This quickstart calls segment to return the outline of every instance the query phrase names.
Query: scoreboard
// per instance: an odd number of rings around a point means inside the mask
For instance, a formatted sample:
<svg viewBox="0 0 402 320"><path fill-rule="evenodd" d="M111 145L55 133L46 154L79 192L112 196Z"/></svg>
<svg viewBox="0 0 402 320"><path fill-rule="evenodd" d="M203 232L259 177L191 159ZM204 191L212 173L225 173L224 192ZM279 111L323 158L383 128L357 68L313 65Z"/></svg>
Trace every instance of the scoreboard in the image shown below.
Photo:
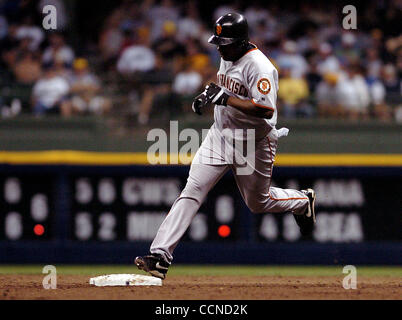
<svg viewBox="0 0 402 320"><path fill-rule="evenodd" d="M179 174L167 171L162 175L149 169L139 170L133 174L130 168L109 174L105 168L89 171L77 167L70 172L64 168L45 173L13 173L0 175L0 240L16 241L21 240L56 240L62 237L73 241L84 242L111 242L115 241L148 242L152 241L161 223L185 185L187 177L186 169ZM278 171L272 185L287 188L302 189L311 186L315 189L318 196L316 202L317 224L311 240L318 242L353 243L375 240L400 240L400 217L401 201L398 193L387 192L392 185L392 190L401 190L401 180L396 180L392 177L374 177L368 178L353 176L346 178L327 177L321 178L305 175L299 178ZM297 226L291 213L277 214L264 213L260 214L253 214L249 212L242 200L233 177L227 173L208 195L185 235L183 241L203 242L210 241L296 242L302 240ZM377 199L384 199L381 203Z"/></svg>
<svg viewBox="0 0 402 320"><path fill-rule="evenodd" d="M185 178L167 177L101 176L87 176L75 175L70 177L70 187L72 191L71 204L71 216L73 221L70 232L71 238L80 241L113 241L117 240L130 241L152 241L160 225L176 199L180 194L185 184ZM228 179L223 179L217 187L215 192L211 193L195 217L186 235L184 240L196 241L215 240L234 240L240 238L241 204L237 195L236 186Z"/></svg>

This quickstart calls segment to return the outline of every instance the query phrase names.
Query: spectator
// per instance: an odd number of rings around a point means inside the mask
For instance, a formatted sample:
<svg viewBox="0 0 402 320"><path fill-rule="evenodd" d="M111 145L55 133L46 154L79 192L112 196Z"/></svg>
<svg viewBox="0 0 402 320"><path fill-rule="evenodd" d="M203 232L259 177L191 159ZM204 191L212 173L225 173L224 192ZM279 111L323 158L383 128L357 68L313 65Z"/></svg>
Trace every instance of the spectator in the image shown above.
<svg viewBox="0 0 402 320"><path fill-rule="evenodd" d="M257 1L254 1L251 5L247 7L244 14L247 20L248 24L250 28L250 33L253 34L258 30L262 22L266 25L267 29L268 32L276 27L275 26L275 20L270 14L267 9L263 6Z"/></svg>
<svg viewBox="0 0 402 320"><path fill-rule="evenodd" d="M293 77L292 75L290 66L284 66L280 70L280 75L278 97L280 101L281 109L281 115L287 118L306 117L310 117L313 112L311 105L307 104L307 99L309 95L309 91L307 81L303 78L298 77L298 78Z"/></svg>
<svg viewBox="0 0 402 320"><path fill-rule="evenodd" d="M21 54L15 62L13 69L14 74L17 82L24 84L32 84L38 80L41 75L41 64L40 59L38 55L29 51L25 51L27 52Z"/></svg>
<svg viewBox="0 0 402 320"><path fill-rule="evenodd" d="M297 41L297 45L299 52L307 58L307 56L314 52L315 53L320 46L321 42L319 38L319 33L317 29L317 25L313 21L309 20L302 20L297 25L293 27L294 31L298 37ZM299 33L303 33L300 36Z"/></svg>
<svg viewBox="0 0 402 320"><path fill-rule="evenodd" d="M45 37L43 30L43 29L33 24L33 18L30 16L28 16L23 19L23 23L17 28L16 33L16 38L20 40L23 39L29 39L29 50L34 51L38 50L41 44Z"/></svg>
<svg viewBox="0 0 402 320"><path fill-rule="evenodd" d="M309 61L309 65L310 67L308 72L306 75L306 80L308 84L309 90L309 92L313 95L315 95L317 86L322 80L322 74L318 71L318 67L317 56L312 56Z"/></svg>
<svg viewBox="0 0 402 320"><path fill-rule="evenodd" d="M202 24L199 16L199 12L196 3L193 1L188 1L186 4L186 13L184 16L180 17L177 26L178 26L177 37L178 41L183 42L190 38L199 38L202 33Z"/></svg>
<svg viewBox="0 0 402 320"><path fill-rule="evenodd" d="M344 32L341 36L341 42L340 44L335 51L335 53L339 60L342 65L346 65L349 63L358 63L360 55L360 52L356 45L356 37L353 33L349 32Z"/></svg>
<svg viewBox="0 0 402 320"><path fill-rule="evenodd" d="M62 77L67 80L71 77L72 73L72 65L70 64L65 63L60 57L58 57L53 61L55 71L57 75Z"/></svg>
<svg viewBox="0 0 402 320"><path fill-rule="evenodd" d="M350 119L356 120L357 119L365 119L368 117L370 100L370 95L368 87L363 76L362 75L360 67L357 65L351 65L347 67L347 71L345 77L341 78L338 88L338 104L342 107L343 115Z"/></svg>
<svg viewBox="0 0 402 320"><path fill-rule="evenodd" d="M199 71L207 66L210 62L209 56L204 52L201 42L196 39L192 39L186 42L186 61L188 61L192 67L198 71Z"/></svg>
<svg viewBox="0 0 402 320"><path fill-rule="evenodd" d="M398 76L396 68L393 64L387 64L382 67L381 73L381 79L384 86L385 92L385 103L380 105L382 107L380 111L382 111L381 113L387 114L392 112L389 109L390 104L395 106L395 115L401 115L402 105L401 101L402 91L402 77ZM401 119L397 118L398 122ZM387 120L388 118L386 115L385 117Z"/></svg>
<svg viewBox="0 0 402 320"><path fill-rule="evenodd" d="M35 115L54 114L60 114L64 116L71 116L71 103L68 101L69 85L67 81L62 77L58 76L54 68L53 63L48 63L43 65L43 76L34 84L32 95L32 102L33 110Z"/></svg>
<svg viewBox="0 0 402 320"><path fill-rule="evenodd" d="M52 32L49 36L49 41L50 45L46 48L43 54L43 62L47 64L52 63L58 62L67 65L71 66L74 59L74 52L72 48L65 43L65 39L62 33L58 32Z"/></svg>
<svg viewBox="0 0 402 320"><path fill-rule="evenodd" d="M338 86L340 75L335 73L328 73L324 75L324 76L322 81L318 84L316 91L317 109L319 116L323 117L327 117L340 118L342 115L342 110L338 102Z"/></svg>
<svg viewBox="0 0 402 320"><path fill-rule="evenodd" d="M253 41L259 44L259 47L267 41L270 41L275 38L276 33L272 30L274 29L269 28L268 23L266 20L260 20L255 23L255 30L253 33Z"/></svg>
<svg viewBox="0 0 402 320"><path fill-rule="evenodd" d="M150 71L154 69L156 64L156 58L154 53L152 49L147 46L149 42L145 31L141 32L141 30L138 34L137 40L135 44L125 49L118 60L117 65L117 70L122 74L127 75L138 72L146 72Z"/></svg>
<svg viewBox="0 0 402 320"><path fill-rule="evenodd" d="M147 27L148 23L146 18L149 6L151 5L150 1L139 1L125 0L120 8L119 12L119 16L120 28L123 30L129 30L127 29L135 30L139 28Z"/></svg>
<svg viewBox="0 0 402 320"><path fill-rule="evenodd" d="M171 85L173 78L172 70L168 66L163 63L164 59L160 56L157 56L154 70L152 72L151 77L143 79L144 83L140 86L143 92L138 117L138 122L141 124L146 124L149 122L150 114L152 113L154 105L158 107L158 114L169 113L180 104L178 97L171 89Z"/></svg>
<svg viewBox="0 0 402 320"><path fill-rule="evenodd" d="M304 77L308 70L308 66L306 60L301 54L297 53L297 44L293 41L288 40L284 42L283 47L283 52L276 61L280 69L284 66L289 67L292 77L297 78Z"/></svg>
<svg viewBox="0 0 402 320"><path fill-rule="evenodd" d="M339 61L335 55L333 54L332 47L329 43L322 43L319 47L319 61L317 67L318 72L322 75L326 74L327 73L334 73L338 72L340 68L340 64Z"/></svg>
<svg viewBox="0 0 402 320"><path fill-rule="evenodd" d="M377 79L371 78L368 83L369 87L370 95L373 107L373 113L376 118L383 121L390 121L392 118L392 112L391 108L387 104L385 100L386 93L385 88L382 82Z"/></svg>
<svg viewBox="0 0 402 320"><path fill-rule="evenodd" d="M183 56L185 52L184 46L177 40L176 41L177 29L175 23L171 21L166 21L163 26L163 29L161 37L155 40L152 45L152 49L156 54L161 56L165 61L165 63L169 63L179 56Z"/></svg>
<svg viewBox="0 0 402 320"><path fill-rule="evenodd" d="M10 71L14 71L16 64L26 53L30 52L29 47L29 41L31 41L27 38L20 40L15 40L10 37L10 38L6 39L6 44L7 46L2 50L4 50L2 56L4 62L7 66Z"/></svg>
<svg viewBox="0 0 402 320"><path fill-rule="evenodd" d="M153 41L160 37L162 34L163 27L166 21L171 21L177 23L179 16L179 12L178 8L174 4L172 0L161 0L159 4L154 5L149 9L148 14L148 19L152 22L151 37L151 41Z"/></svg>
<svg viewBox="0 0 402 320"><path fill-rule="evenodd" d="M30 38L26 37L19 40L16 38L16 34L18 26L14 24L9 26L9 33L7 37L3 41L2 46L0 46L0 49L2 53L2 59L11 71L15 66L16 61L27 52L30 52L29 46L30 42Z"/></svg>
<svg viewBox="0 0 402 320"><path fill-rule="evenodd" d="M125 27L120 31L120 33L122 36L119 51L119 53L121 53L127 48L132 46L136 44L134 33L134 32L132 29Z"/></svg>
<svg viewBox="0 0 402 320"><path fill-rule="evenodd" d="M379 54L378 49L374 48L368 48L366 51L365 64L367 67L367 77L370 79L378 79L380 76L382 66L382 62L379 57Z"/></svg>
<svg viewBox="0 0 402 320"><path fill-rule="evenodd" d="M389 63L389 64L384 65L382 69L382 78L385 88L387 96L391 96L389 97L400 95L402 94L401 89L402 91L401 84L401 80L398 76L394 65Z"/></svg>
<svg viewBox="0 0 402 320"><path fill-rule="evenodd" d="M76 114L95 114L100 115L105 114L110 111L111 105L111 101L100 94L101 85L99 80L95 75L90 72L87 59L79 58L74 61L73 68L74 72L70 80L70 94L72 95L71 100L72 111Z"/></svg>
<svg viewBox="0 0 402 320"><path fill-rule="evenodd" d="M174 92L180 95L193 97L200 89L203 83L202 75L189 63L185 63L183 68L175 77L172 88Z"/></svg>
<svg viewBox="0 0 402 320"><path fill-rule="evenodd" d="M119 27L120 23L120 13L116 10L112 15L108 17L106 21L105 26L102 31L99 38L99 48L101 52L103 62L105 62L107 66L111 65L115 62L119 55L122 46L123 40L123 36Z"/></svg>

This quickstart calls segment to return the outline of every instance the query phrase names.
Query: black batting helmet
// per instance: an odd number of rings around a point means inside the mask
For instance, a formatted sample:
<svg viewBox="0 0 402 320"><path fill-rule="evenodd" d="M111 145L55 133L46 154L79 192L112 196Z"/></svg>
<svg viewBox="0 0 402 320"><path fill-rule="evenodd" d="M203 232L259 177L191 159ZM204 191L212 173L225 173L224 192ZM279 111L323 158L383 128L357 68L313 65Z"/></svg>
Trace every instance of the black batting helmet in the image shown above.
<svg viewBox="0 0 402 320"><path fill-rule="evenodd" d="M246 18L242 15L237 13L229 13L222 16L216 21L214 28L214 34L209 38L208 42L217 45L226 45L231 44L238 41L248 41L249 38L248 33L248 26Z"/></svg>

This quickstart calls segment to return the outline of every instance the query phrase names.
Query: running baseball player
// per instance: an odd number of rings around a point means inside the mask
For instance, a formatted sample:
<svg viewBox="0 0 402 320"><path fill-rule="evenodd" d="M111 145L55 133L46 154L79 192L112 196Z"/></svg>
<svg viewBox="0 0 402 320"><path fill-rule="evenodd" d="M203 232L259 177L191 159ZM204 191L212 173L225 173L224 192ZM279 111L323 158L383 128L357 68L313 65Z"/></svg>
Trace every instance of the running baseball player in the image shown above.
<svg viewBox="0 0 402 320"><path fill-rule="evenodd" d="M173 259L173 251L188 228L208 193L228 170L232 170L237 184L244 201L253 213L293 213L302 235L308 235L312 233L316 221L314 206L316 195L313 189L302 190L284 189L271 186L273 165L279 137L286 135L289 130L285 128L276 129L277 111L278 72L268 58L253 44L249 42L247 21L241 14L229 13L219 18L215 23L214 34L209 38L209 43L216 45L221 57L221 62L217 77L217 84L211 82L200 95L195 98L192 107L194 112L201 114L204 107L214 103L214 123L197 152L191 165L186 186L180 195L173 204L171 209L161 225L151 245L149 255L135 258L135 263L138 268L147 272L163 280ZM247 136L239 137L228 137L227 131L241 129L243 133L253 128L255 148L252 161L247 161L252 170L246 174L239 174L239 164L228 156L226 149L215 147L221 145L233 145L233 139L248 141Z"/></svg>

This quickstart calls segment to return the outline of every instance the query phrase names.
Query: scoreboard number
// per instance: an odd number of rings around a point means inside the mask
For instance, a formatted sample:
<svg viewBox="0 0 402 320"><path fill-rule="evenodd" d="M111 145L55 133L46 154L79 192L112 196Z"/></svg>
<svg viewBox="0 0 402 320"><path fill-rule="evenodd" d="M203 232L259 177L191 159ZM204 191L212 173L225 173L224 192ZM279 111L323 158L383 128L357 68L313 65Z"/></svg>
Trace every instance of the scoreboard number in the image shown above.
<svg viewBox="0 0 402 320"><path fill-rule="evenodd" d="M7 202L13 204L19 202L21 198L21 189L19 180L16 178L10 178L5 181L4 188L4 197L6 201Z"/></svg>
<svg viewBox="0 0 402 320"><path fill-rule="evenodd" d="M99 226L98 237L99 239L105 241L110 241L115 239L116 235L114 229L116 224L116 220L115 216L111 213L104 213L99 216L99 222L100 228Z"/></svg>
<svg viewBox="0 0 402 320"><path fill-rule="evenodd" d="M34 220L38 222L42 222L43 221L47 218L48 214L48 203L47 196L43 194L35 194L31 199L31 215Z"/></svg>
<svg viewBox="0 0 402 320"><path fill-rule="evenodd" d="M20 214L16 212L11 212L6 215L5 222L5 234L8 239L12 240L16 240L20 239L23 233L23 228L21 214Z"/></svg>
<svg viewBox="0 0 402 320"><path fill-rule="evenodd" d="M32 174L9 176L4 174L0 176L0 240L8 240L12 241L23 240L48 240L53 234L52 225L51 223L53 219L52 213L54 208L53 197L54 190L53 186L54 177L44 174Z"/></svg>
<svg viewBox="0 0 402 320"><path fill-rule="evenodd" d="M92 187L91 187L89 179L83 178L81 178L76 181L75 190L75 198L78 203L83 204L89 203L92 199L93 195Z"/></svg>
<svg viewBox="0 0 402 320"><path fill-rule="evenodd" d="M90 214L86 212L80 212L76 214L75 219L75 236L80 240L87 240L92 236L93 230L91 218Z"/></svg>
<svg viewBox="0 0 402 320"><path fill-rule="evenodd" d="M116 197L116 193L114 185L112 180L108 178L104 178L106 179L101 179L98 186L98 197L99 201L103 204L110 204L114 201Z"/></svg>

